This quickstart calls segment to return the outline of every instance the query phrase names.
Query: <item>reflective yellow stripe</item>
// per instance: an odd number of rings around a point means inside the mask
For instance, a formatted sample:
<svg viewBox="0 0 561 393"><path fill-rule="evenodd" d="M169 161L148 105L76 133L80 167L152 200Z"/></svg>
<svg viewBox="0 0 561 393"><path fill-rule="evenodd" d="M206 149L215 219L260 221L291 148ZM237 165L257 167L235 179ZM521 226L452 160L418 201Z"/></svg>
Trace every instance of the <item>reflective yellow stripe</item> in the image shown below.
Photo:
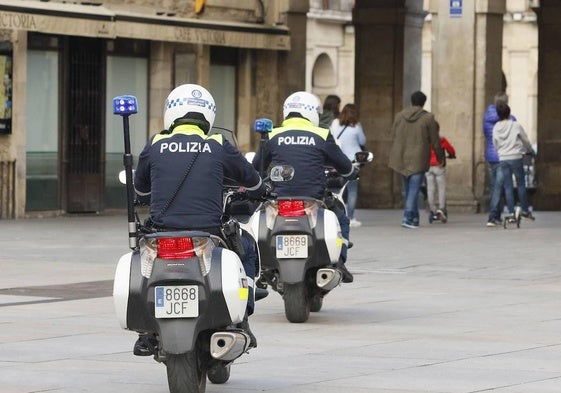
<svg viewBox="0 0 561 393"><path fill-rule="evenodd" d="M222 145L223 143L223 135L219 134L214 134L210 136L205 137L207 138L205 139L212 139L216 141Z"/></svg>
<svg viewBox="0 0 561 393"><path fill-rule="evenodd" d="M278 134L288 131L305 131L313 133L326 140L330 132L328 129L323 128L314 126L312 123L305 119L295 118L291 118L283 122L281 127L274 128L268 137L271 138Z"/></svg>
<svg viewBox="0 0 561 393"><path fill-rule="evenodd" d="M194 125L186 124L188 125L181 125L175 128L171 134L158 134L153 138L152 144L157 142L171 137L178 134L191 135L197 135L206 140L211 139L217 142L222 145L223 143L223 136L220 134L214 134L210 136L205 135L203 131L198 127Z"/></svg>
<svg viewBox="0 0 561 393"><path fill-rule="evenodd" d="M249 294L249 289L247 288L239 288L239 294L240 300L248 300Z"/></svg>

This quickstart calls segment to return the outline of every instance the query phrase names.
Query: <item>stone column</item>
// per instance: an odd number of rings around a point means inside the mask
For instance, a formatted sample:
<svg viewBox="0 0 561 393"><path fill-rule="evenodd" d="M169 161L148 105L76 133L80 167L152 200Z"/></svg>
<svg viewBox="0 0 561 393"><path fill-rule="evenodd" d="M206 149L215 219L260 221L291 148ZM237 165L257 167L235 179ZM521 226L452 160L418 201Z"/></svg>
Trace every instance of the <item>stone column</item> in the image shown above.
<svg viewBox="0 0 561 393"><path fill-rule="evenodd" d="M149 99L151 104L147 105L148 111L148 132L152 135L163 129L163 109L165 101L172 89L175 88L172 78L173 74L173 46L162 42L151 42L149 93Z"/></svg>
<svg viewBox="0 0 561 393"><path fill-rule="evenodd" d="M422 74L422 54L423 50L422 39L424 20L427 14L423 9L423 2L416 0L406 0L406 9L404 31L404 50L406 60L404 66L403 107L410 106L410 95L421 88Z"/></svg>
<svg viewBox="0 0 561 393"><path fill-rule="evenodd" d="M431 0L430 9L432 16L432 75L431 110L440 124L440 133L450 141L456 149L458 159L447 161L447 196L449 210L474 211L488 209L484 201L485 168L484 147L484 138L482 130L482 120L485 109L492 101L494 94L501 89L502 39L503 17L505 10L505 0L496 0L462 1L462 8L453 8L449 1Z"/></svg>
<svg viewBox="0 0 561 393"><path fill-rule="evenodd" d="M293 92L305 89L306 83L306 64L307 36L307 13L309 10L309 2L300 0L285 0L286 12L284 16L286 23L290 30L290 51L282 52L281 57L281 67L278 81L282 81L279 91L280 95L278 99L282 105L285 99ZM280 105L278 110L283 111Z"/></svg>
<svg viewBox="0 0 561 393"><path fill-rule="evenodd" d="M422 1L412 0L391 1L383 0L357 0L353 12L353 23L355 27L355 100L361 112L361 121L367 137L367 148L375 154L374 162L364 167L361 172L360 192L358 206L365 208L387 208L400 207L402 198L401 193L401 178L387 167L391 145L391 127L396 113L402 110L411 93L420 88L421 68L422 29L424 14L422 10Z"/></svg>
<svg viewBox="0 0 561 393"><path fill-rule="evenodd" d="M15 177L9 174L12 168L6 167L0 182L0 190L4 189L0 198L0 203L4 204L0 218L20 218L25 216L26 192L26 118L29 114L26 105L27 63L27 32L22 30L3 30L4 38L11 37L13 47L12 80L12 134L2 136L0 143L0 161L11 162L15 164Z"/></svg>
<svg viewBox="0 0 561 393"><path fill-rule="evenodd" d="M558 0L540 0L540 7L535 9L538 16L539 43L538 78L538 149L536 173L539 182L536 195L532 200L535 210L561 210L561 112L559 108L559 92L561 92L561 75L558 68L561 63L561 54L559 47L561 40L561 5Z"/></svg>

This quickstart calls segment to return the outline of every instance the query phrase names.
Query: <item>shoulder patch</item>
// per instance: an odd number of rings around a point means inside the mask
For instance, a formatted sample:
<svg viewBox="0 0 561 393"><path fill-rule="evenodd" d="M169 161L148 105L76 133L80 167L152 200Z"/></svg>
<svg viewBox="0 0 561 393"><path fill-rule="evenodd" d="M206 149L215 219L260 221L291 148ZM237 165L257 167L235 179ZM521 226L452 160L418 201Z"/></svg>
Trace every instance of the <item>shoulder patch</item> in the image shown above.
<svg viewBox="0 0 561 393"><path fill-rule="evenodd" d="M270 138L277 136L281 137L282 134L290 131L301 132L301 134L314 134L312 135L308 135L304 138L314 138L314 136L320 137L322 139L327 141L330 131L324 128L312 126L305 126L303 127L296 128L290 127L283 127L275 128L270 134ZM298 144L307 144L305 143L295 143Z"/></svg>

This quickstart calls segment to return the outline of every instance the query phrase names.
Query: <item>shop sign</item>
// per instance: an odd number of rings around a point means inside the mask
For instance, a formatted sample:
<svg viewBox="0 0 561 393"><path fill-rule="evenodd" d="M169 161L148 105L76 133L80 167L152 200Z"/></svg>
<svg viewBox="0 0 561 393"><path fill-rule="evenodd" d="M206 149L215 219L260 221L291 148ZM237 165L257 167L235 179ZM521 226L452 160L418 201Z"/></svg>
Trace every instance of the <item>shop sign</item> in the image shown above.
<svg viewBox="0 0 561 393"><path fill-rule="evenodd" d="M33 31L37 30L36 16L29 14L14 13L4 12L0 12L0 28L9 29L31 30Z"/></svg>

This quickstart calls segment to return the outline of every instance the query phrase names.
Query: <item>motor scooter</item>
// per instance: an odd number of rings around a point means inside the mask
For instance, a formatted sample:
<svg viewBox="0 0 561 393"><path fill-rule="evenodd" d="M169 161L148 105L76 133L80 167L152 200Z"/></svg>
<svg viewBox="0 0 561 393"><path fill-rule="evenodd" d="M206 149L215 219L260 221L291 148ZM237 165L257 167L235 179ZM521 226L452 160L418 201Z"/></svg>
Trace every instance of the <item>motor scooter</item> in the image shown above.
<svg viewBox="0 0 561 393"><path fill-rule="evenodd" d="M311 312L321 311L325 295L339 285L342 279L342 273L336 266L339 260L341 249L344 241L337 216L331 209L336 203L340 209L345 209L343 194L348 181L332 169L326 169L328 192L326 198L322 200L306 197L281 197L268 200L260 205L250 219L250 226L257 241L261 260L261 274L257 286L270 287L283 297L286 320L295 323L299 323L307 321ZM353 165L357 166L373 160L372 152L359 152ZM266 129L262 134L262 141L266 140Z"/></svg>
<svg viewBox="0 0 561 393"><path fill-rule="evenodd" d="M136 209L128 117L137 112L136 98L132 96L121 96L114 99L114 113L123 117L125 148L124 158L128 216L129 246L131 250L120 258L116 268L113 292L115 310L121 327L138 333L144 345L156 361L166 366L169 391L173 393L201 393L205 392L207 376L212 383L224 383L230 378L230 364L249 350L250 336L237 325L243 320L250 291L247 277L239 257L232 249L232 244L223 238L203 231L189 231L155 232L141 222Z"/></svg>

